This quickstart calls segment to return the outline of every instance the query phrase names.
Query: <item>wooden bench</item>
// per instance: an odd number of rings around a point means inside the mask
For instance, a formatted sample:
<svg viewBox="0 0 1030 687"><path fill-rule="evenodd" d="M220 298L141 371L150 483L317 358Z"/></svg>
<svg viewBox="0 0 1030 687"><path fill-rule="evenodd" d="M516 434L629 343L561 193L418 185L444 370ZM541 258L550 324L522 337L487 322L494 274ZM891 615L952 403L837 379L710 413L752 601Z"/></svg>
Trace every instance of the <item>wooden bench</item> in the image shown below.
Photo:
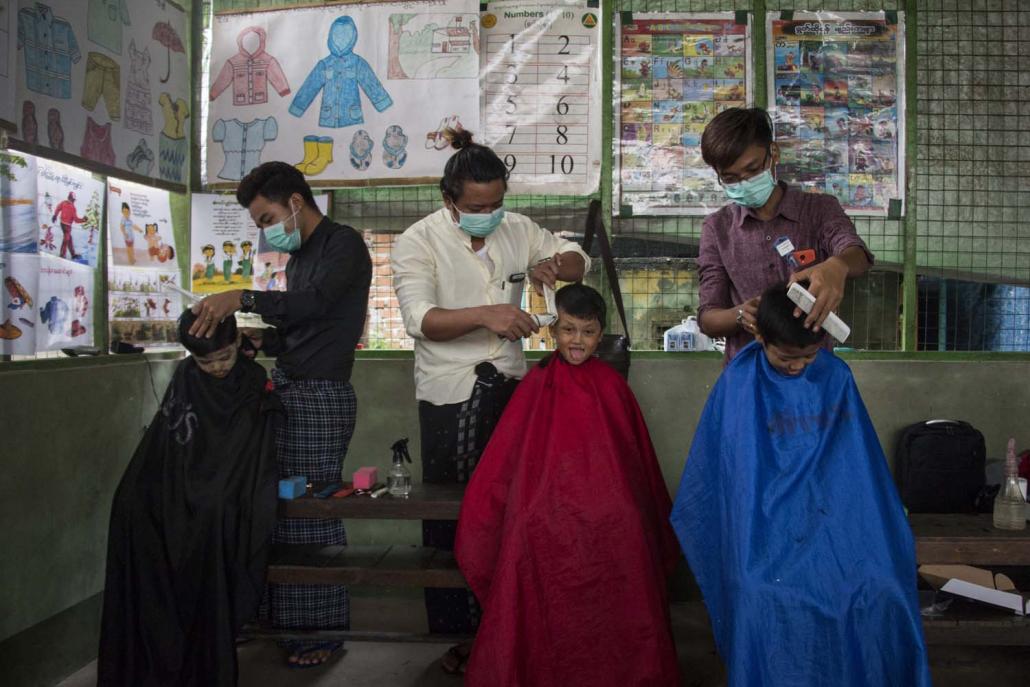
<svg viewBox="0 0 1030 687"><path fill-rule="evenodd" d="M282 545L274 550L268 576L269 582L286 583L393 586L410 587L464 587L464 579L451 553L414 545L358 546ZM916 540L916 558L920 564L964 564L986 566L1030 566L1030 529L1015 533L993 529L991 515L912 515L909 520ZM457 520L465 485L421 485L416 486L408 498L352 496L342 499L318 499L308 496L279 503L279 517L332 519ZM968 604L959 615L923 619L928 644L1030 645L1030 620L999 610ZM390 633L349 633L329 633L354 638L365 636L384 638ZM403 635L404 639L420 639Z"/></svg>

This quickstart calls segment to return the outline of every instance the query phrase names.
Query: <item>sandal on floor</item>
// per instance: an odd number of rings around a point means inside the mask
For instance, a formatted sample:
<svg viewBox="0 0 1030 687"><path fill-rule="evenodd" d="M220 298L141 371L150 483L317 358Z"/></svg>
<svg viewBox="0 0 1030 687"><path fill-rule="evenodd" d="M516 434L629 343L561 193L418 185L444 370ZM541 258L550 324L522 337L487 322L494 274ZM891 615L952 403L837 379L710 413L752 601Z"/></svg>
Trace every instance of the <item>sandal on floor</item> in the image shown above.
<svg viewBox="0 0 1030 687"><path fill-rule="evenodd" d="M293 647L292 651L287 659L287 667L291 669L305 669L317 667L324 665L335 655L340 652L343 646L343 642L325 642L313 644L301 645ZM323 652L328 652L324 659L308 663L301 663L300 660L308 655Z"/></svg>
<svg viewBox="0 0 1030 687"><path fill-rule="evenodd" d="M466 644L460 644L451 647L444 655L441 660L441 669L446 673L450 675L464 675L466 666L471 654L471 648Z"/></svg>

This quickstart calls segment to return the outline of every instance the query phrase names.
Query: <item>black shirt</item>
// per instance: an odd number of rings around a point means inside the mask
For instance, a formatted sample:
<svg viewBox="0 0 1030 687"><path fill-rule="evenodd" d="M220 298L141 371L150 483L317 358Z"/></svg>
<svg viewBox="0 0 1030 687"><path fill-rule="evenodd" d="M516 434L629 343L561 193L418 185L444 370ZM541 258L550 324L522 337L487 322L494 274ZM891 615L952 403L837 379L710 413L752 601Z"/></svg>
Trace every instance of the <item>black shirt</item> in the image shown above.
<svg viewBox="0 0 1030 687"><path fill-rule="evenodd" d="M256 292L254 311L277 329L266 331L264 349L268 354L277 356L277 367L291 379L314 379L348 382L351 374L355 348L364 330L372 270L370 255L362 236L351 227L336 223L325 216L298 251L292 252L286 268L287 292Z"/></svg>

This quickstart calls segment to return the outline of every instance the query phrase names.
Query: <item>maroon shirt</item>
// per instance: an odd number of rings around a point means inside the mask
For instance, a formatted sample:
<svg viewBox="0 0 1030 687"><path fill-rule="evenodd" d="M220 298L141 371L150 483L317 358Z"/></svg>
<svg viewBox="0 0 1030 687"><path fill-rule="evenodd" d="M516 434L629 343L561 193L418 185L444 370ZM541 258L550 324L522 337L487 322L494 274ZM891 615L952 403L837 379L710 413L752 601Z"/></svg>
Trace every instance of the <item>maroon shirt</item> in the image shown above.
<svg viewBox="0 0 1030 687"><path fill-rule="evenodd" d="M837 255L854 246L863 248L871 264L873 257L834 196L816 193L804 192L780 182L784 192L773 218L764 222L756 216L754 210L730 203L705 218L701 235L699 257L699 319L706 309L724 309L733 307L762 294L768 287L780 281L788 281L794 269L777 251L775 245L780 237L790 238L796 252L810 249L815 252L815 262L801 268L806 268ZM754 338L741 328L737 333L727 338L726 355L727 362ZM833 342L828 336L826 347L832 349Z"/></svg>

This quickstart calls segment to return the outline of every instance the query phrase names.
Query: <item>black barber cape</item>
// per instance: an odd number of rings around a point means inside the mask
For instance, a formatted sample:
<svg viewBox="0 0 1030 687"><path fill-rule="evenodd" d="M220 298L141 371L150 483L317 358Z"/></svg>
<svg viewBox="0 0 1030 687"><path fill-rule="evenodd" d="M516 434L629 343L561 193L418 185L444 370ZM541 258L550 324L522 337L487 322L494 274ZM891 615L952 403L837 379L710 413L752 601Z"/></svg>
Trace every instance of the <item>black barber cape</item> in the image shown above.
<svg viewBox="0 0 1030 687"><path fill-rule="evenodd" d="M202 372L192 357L180 362L159 409L139 445L115 493L110 524L98 674L98 686L137 687L235 686L237 678L235 639L243 623L255 616L264 587L268 553L276 517L276 485L275 433L284 414L276 396L268 390L264 368L242 357L223 380Z"/></svg>

